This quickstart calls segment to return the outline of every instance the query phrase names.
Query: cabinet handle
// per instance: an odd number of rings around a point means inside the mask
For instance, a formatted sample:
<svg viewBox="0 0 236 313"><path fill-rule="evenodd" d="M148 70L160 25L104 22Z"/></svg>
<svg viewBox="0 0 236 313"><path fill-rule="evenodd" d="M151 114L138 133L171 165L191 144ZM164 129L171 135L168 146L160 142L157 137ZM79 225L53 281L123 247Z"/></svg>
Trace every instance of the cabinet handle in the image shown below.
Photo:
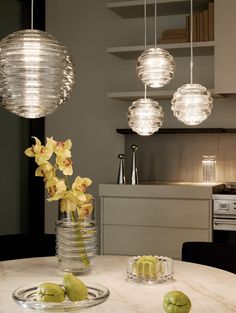
<svg viewBox="0 0 236 313"><path fill-rule="evenodd" d="M220 225L220 224L224 225L228 224L226 225L236 225L236 220L235 222L233 221L230 222L226 221L219 221L221 222L215 221L214 224L216 225Z"/></svg>

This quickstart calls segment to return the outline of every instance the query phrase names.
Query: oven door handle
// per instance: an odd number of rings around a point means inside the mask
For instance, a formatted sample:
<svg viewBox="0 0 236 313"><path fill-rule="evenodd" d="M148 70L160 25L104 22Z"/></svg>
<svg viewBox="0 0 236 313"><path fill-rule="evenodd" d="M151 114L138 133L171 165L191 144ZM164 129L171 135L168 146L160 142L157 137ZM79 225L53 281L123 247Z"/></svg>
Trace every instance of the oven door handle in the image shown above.
<svg viewBox="0 0 236 313"><path fill-rule="evenodd" d="M236 220L234 219L235 220L229 219L214 219L213 229L215 230L228 231L236 231Z"/></svg>
<svg viewBox="0 0 236 313"><path fill-rule="evenodd" d="M214 223L216 225L222 225L220 224L225 225L236 225L236 220L232 220L234 221L230 220L225 221L227 220L222 221L220 220L215 220Z"/></svg>

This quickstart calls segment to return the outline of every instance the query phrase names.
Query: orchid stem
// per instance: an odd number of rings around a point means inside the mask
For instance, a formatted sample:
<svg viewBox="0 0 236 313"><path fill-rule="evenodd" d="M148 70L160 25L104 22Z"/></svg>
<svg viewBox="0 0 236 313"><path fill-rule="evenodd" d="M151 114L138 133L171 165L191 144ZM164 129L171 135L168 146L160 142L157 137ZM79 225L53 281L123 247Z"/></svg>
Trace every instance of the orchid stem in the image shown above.
<svg viewBox="0 0 236 313"><path fill-rule="evenodd" d="M75 227L76 234L76 238L78 241L78 245L80 249L81 247L81 251L79 252L81 261L82 261L85 266L85 267L89 267L90 263L89 259L88 258L84 242L80 227L78 224ZM70 212L70 214L72 222L76 222L75 212Z"/></svg>

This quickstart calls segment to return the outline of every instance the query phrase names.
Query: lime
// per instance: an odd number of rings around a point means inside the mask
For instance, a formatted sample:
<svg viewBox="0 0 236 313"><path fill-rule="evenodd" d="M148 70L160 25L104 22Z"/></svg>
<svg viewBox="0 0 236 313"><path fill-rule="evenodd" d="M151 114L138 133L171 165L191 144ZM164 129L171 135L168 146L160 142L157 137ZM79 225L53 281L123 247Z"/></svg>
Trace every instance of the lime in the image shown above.
<svg viewBox="0 0 236 313"><path fill-rule="evenodd" d="M189 312L191 308L191 302L187 295L180 291L171 291L166 294L165 294L163 302L163 307L167 313L189 313Z"/></svg>
<svg viewBox="0 0 236 313"><path fill-rule="evenodd" d="M39 285L36 292L36 299L41 302L60 302L64 301L65 297L65 293L63 288L55 283L46 282Z"/></svg>

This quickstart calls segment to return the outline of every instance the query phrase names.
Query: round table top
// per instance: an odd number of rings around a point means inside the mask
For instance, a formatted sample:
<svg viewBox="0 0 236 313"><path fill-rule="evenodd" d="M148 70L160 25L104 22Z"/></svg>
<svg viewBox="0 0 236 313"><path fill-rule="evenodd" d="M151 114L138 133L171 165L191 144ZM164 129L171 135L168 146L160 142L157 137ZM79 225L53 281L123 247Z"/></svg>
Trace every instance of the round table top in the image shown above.
<svg viewBox="0 0 236 313"><path fill-rule="evenodd" d="M168 291L177 290L184 292L190 299L192 303L192 307L190 313L229 313L236 312L236 275L222 270L201 265L179 261L174 261L174 279L160 284L152 285L147 285L127 282L126 277L127 256L106 256L96 256L94 269L90 272L79 276L85 283L98 283L103 285L110 290L110 295L107 301L94 307L90 308L82 312L113 313L164 313L162 306L163 297ZM20 306L13 301L12 296L13 290L23 285L35 283L41 281L62 281L63 273L59 270L56 257L45 257L41 258L23 259L0 262L0 313L7 313L32 312L27 309Z"/></svg>

